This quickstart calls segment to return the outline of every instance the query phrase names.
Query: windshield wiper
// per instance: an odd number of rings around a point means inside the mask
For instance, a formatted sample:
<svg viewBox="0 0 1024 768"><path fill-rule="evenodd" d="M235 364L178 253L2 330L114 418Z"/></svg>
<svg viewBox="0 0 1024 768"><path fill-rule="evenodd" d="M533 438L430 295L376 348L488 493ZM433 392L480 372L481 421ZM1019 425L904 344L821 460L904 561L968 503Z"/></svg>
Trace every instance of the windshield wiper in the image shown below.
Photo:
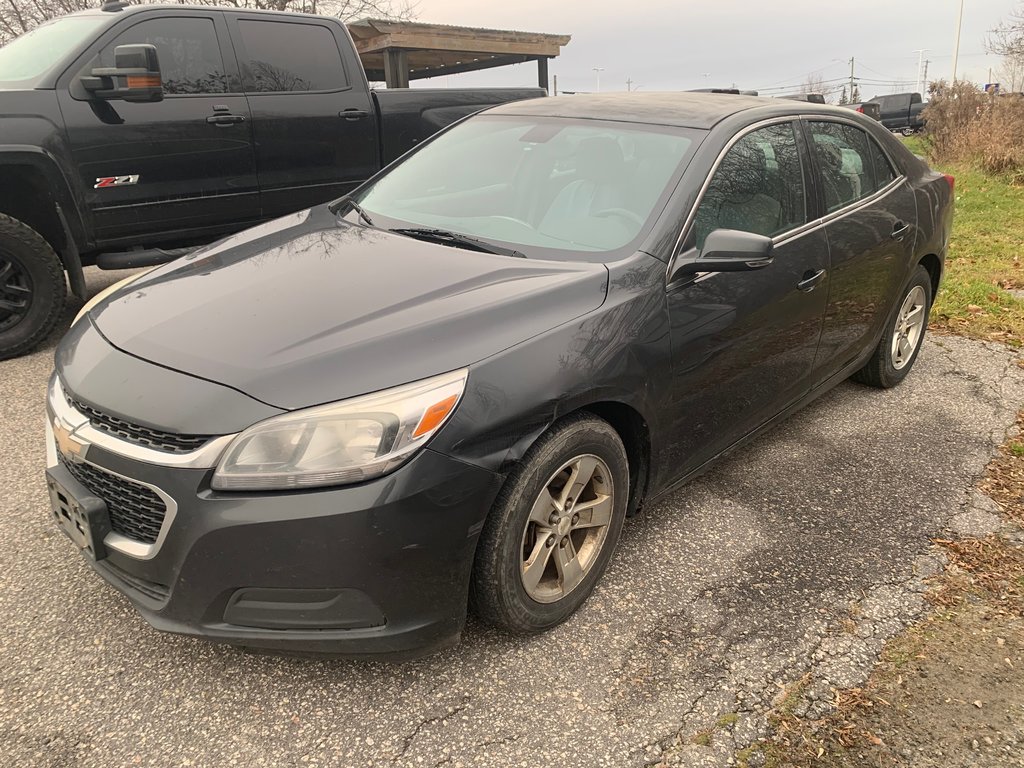
<svg viewBox="0 0 1024 768"><path fill-rule="evenodd" d="M362 207L360 204L350 197L345 197L333 203L329 206L329 210L336 215L344 208L354 210L367 226L372 227L374 226L373 220Z"/></svg>
<svg viewBox="0 0 1024 768"><path fill-rule="evenodd" d="M466 235L442 229L428 228L397 228L389 231L399 234L427 241L464 247L482 252L521 258L527 258L524 254L516 250L495 244Z"/></svg>

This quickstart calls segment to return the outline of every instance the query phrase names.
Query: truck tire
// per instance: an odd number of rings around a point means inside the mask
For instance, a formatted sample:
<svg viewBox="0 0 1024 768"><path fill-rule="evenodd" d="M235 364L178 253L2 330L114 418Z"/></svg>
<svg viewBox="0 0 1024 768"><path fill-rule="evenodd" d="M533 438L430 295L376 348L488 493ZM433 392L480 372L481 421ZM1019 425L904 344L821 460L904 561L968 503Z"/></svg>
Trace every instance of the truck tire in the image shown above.
<svg viewBox="0 0 1024 768"><path fill-rule="evenodd" d="M46 338L63 315L67 291L62 263L50 244L27 224L0 213L0 360L15 357L31 350Z"/></svg>

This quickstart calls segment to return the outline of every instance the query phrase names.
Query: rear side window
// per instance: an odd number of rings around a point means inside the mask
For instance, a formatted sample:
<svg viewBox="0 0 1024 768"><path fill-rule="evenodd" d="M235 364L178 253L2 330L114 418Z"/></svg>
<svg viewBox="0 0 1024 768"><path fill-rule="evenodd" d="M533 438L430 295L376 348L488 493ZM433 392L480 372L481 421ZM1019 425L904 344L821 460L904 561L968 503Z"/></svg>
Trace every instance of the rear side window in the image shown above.
<svg viewBox="0 0 1024 768"><path fill-rule="evenodd" d="M241 59L243 79L246 92L302 92L335 90L347 87L348 83L340 53L333 32L324 25L241 20L239 26L244 53Z"/></svg>
<svg viewBox="0 0 1024 768"><path fill-rule="evenodd" d="M813 148L817 158L822 180L827 211L832 212L848 205L874 192L876 188L873 176L868 136L865 132L848 124L829 122L810 122L810 129Z"/></svg>
<svg viewBox="0 0 1024 768"><path fill-rule="evenodd" d="M223 93L227 91L224 66L213 19L204 17L160 17L141 22L122 33L100 53L100 67L114 67L114 48L127 44L151 44L156 47L161 69L164 93L171 95Z"/></svg>
<svg viewBox="0 0 1024 768"><path fill-rule="evenodd" d="M874 175L874 189L877 190L886 186L898 176L888 158L875 140L869 137L869 149L871 156Z"/></svg>
<svg viewBox="0 0 1024 768"><path fill-rule="evenodd" d="M807 221L802 167L793 125L786 123L762 128L745 135L726 153L702 199L695 218L696 246L701 248L707 235L716 229L729 229L749 232L771 237L803 224Z"/></svg>

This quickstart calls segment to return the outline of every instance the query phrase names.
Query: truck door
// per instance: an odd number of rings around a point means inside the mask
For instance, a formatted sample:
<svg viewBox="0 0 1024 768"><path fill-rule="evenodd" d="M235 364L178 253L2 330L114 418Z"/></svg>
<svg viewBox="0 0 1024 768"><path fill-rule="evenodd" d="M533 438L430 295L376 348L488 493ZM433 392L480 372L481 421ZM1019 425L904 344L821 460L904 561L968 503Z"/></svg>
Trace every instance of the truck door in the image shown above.
<svg viewBox="0 0 1024 768"><path fill-rule="evenodd" d="M70 70L58 94L75 163L98 240L107 246L180 242L233 230L259 218L259 198L249 106L240 89L236 65L231 54L227 29L221 13L197 11L158 11L130 16L107 33ZM165 96L159 103L133 103L95 99L82 87L78 79L97 66L113 66L114 48L122 44L148 43L157 47Z"/></svg>
<svg viewBox="0 0 1024 768"><path fill-rule="evenodd" d="M285 19L243 14L228 19L245 90L252 113L263 216L268 218L325 202L344 194L378 170L378 144L377 113L351 39L340 22L320 22L312 18Z"/></svg>

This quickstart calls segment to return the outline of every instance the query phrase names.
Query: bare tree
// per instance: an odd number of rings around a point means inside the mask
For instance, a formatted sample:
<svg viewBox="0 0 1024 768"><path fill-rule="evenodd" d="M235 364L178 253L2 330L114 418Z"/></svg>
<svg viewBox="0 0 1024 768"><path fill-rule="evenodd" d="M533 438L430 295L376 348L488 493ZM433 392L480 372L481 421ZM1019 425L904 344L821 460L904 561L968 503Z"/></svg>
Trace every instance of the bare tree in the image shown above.
<svg viewBox="0 0 1024 768"><path fill-rule="evenodd" d="M415 17L416 7L414 0L176 0L181 3L185 2L208 5L225 5L239 8L316 13L334 16L346 21L369 17L396 20L406 20ZM0 46L41 23L55 17L98 6L101 0L0 0Z"/></svg>
<svg viewBox="0 0 1024 768"><path fill-rule="evenodd" d="M1012 12L1008 19L992 30L986 42L986 46L989 52L1008 57L1024 58L1024 5Z"/></svg>
<svg viewBox="0 0 1024 768"><path fill-rule="evenodd" d="M826 85L823 78L820 73L809 73L800 90L801 95L812 94L824 94L826 91Z"/></svg>

